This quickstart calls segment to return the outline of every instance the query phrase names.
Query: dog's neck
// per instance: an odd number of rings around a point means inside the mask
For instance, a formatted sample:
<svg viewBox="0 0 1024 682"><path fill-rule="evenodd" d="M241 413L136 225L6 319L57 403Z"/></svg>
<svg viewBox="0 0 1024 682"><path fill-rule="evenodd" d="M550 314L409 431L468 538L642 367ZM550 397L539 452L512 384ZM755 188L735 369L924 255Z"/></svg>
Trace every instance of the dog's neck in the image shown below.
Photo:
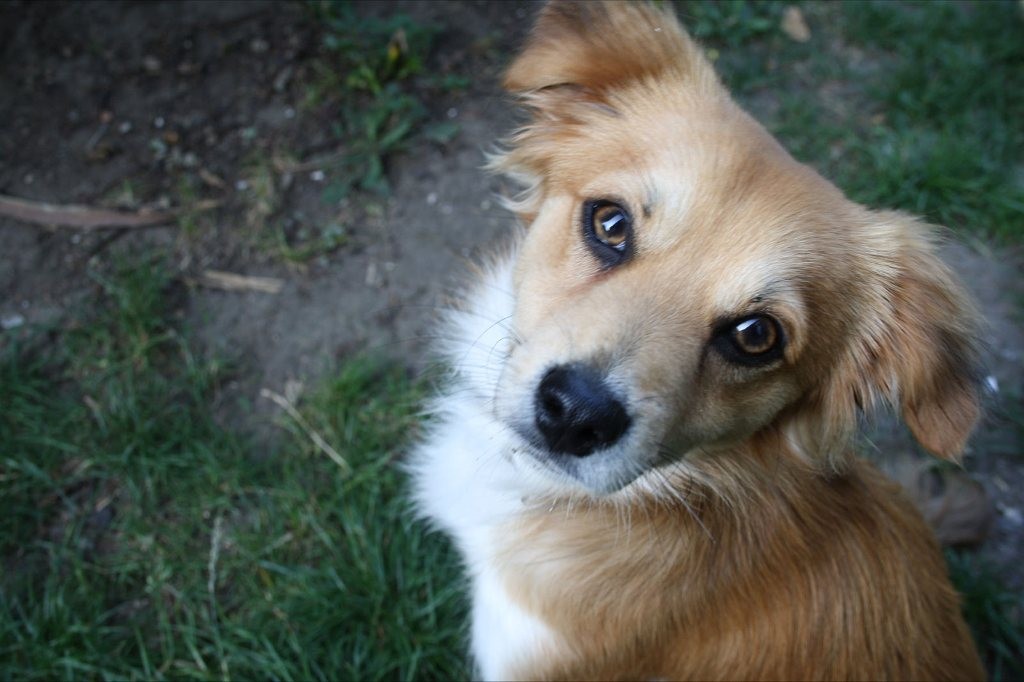
<svg viewBox="0 0 1024 682"><path fill-rule="evenodd" d="M761 631L765 642L781 637L774 629L799 631L828 625L840 612L849 615L882 605L858 603L859 595L874 593L879 574L891 573L894 581L905 580L904 563L935 555L925 527L911 540L920 547L907 547L887 535L885 519L895 515L921 526L903 503L894 504L889 484L869 465L855 461L847 472L830 476L795 467L780 467L754 487L744 480L729 496L691 481L689 495L675 501L656 495L638 497L629 505L608 501L563 500L532 505L493 534L500 539L493 559L513 600L543 619L570 642L570 649L598 652L622 648L622 643L610 640L616 633L631 632L652 651L666 651L648 643L667 637L722 640L738 632ZM650 660L648 670L674 669L670 661ZM851 535L870 537L870 541L850 543ZM871 632L850 632L851 637L872 638ZM729 665L722 657L708 665ZM675 482L681 491L688 485Z"/></svg>

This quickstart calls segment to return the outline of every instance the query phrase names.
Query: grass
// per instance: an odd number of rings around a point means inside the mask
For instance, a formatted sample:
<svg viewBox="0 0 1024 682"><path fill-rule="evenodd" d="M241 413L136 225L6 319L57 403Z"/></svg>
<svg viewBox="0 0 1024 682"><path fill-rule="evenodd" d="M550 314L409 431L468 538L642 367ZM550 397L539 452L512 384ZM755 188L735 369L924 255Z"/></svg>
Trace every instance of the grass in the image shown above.
<svg viewBox="0 0 1024 682"><path fill-rule="evenodd" d="M962 596L964 616L975 638L991 680L1018 680L1024 678L1024 597L1006 588L992 566L980 557L969 553L948 550L946 556L951 578Z"/></svg>
<svg viewBox="0 0 1024 682"><path fill-rule="evenodd" d="M440 27L423 23L403 13L387 13L377 16L358 11L353 4L344 0L320 1L308 5L323 27L323 58L319 65L320 76L311 86L306 99L308 106L332 97L339 99L339 115L333 126L334 135L343 143L345 152L336 164L334 178L323 194L326 201L336 203L355 193L385 195L389 192L388 163L419 137L445 143L458 132L450 122L428 124L428 112L423 100L430 95L459 85L450 78L429 78L426 69L427 58Z"/></svg>
<svg viewBox="0 0 1024 682"><path fill-rule="evenodd" d="M345 469L324 456L295 419L283 422L287 436L271 456L256 458L244 437L225 431L211 416L210 403L230 369L224 363L201 359L167 317L179 292L159 258L133 259L108 273L94 273L101 307L37 350L9 343L0 362L1 444L0 544L5 562L0 584L0 676L6 679L101 678L394 679L462 677L463 606L455 558L446 544L412 520L394 461L417 424L415 405L422 391L400 371L362 359L346 364L298 402L303 425L318 431L345 458Z"/></svg>

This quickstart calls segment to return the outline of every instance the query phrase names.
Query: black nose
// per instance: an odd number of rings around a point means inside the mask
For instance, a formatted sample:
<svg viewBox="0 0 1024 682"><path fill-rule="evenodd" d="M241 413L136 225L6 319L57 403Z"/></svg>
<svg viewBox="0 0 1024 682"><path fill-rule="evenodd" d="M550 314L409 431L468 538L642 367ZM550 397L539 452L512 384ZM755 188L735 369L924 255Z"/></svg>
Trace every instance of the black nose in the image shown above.
<svg viewBox="0 0 1024 682"><path fill-rule="evenodd" d="M581 365L561 365L550 369L541 380L536 393L535 423L550 450L582 457L613 444L620 439L630 425L630 419L624 407L595 371Z"/></svg>

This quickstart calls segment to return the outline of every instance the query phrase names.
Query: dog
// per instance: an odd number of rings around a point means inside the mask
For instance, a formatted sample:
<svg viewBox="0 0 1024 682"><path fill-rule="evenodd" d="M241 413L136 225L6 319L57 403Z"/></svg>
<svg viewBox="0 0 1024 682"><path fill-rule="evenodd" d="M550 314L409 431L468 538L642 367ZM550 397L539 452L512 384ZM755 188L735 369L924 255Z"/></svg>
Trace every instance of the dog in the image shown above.
<svg viewBox="0 0 1024 682"><path fill-rule="evenodd" d="M728 96L709 62L668 10L639 3L553 2L546 6L504 81L532 116L493 161L494 168L523 183L525 191L509 204L525 227L506 250L481 267L475 282L450 312L443 352L454 374L431 408L434 418L410 459L418 509L454 539L471 579L471 647L478 674L487 679L979 679L985 676L936 541L920 515L895 485L850 451L860 418L882 405L894 405L923 448L955 462L979 417L978 320L966 295L937 256L934 229L905 214L859 207L809 167L800 164Z"/></svg>

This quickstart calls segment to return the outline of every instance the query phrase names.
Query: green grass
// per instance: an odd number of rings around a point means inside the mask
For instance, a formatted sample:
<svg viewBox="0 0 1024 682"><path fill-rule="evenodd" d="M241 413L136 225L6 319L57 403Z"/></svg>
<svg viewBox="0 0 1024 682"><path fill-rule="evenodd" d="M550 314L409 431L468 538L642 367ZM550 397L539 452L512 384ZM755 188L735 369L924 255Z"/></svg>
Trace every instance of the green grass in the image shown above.
<svg viewBox="0 0 1024 682"><path fill-rule="evenodd" d="M445 143L456 134L457 128L450 122L428 123L428 113L424 101L427 96L452 88L452 77L429 77L426 62L440 27L422 23L401 12L388 12L379 17L357 9L354 4L345 0L321 0L308 4L323 29L323 56L319 64L320 77L311 86L307 94L307 103L312 104L333 98L338 100L339 114L332 130L346 151L335 165L334 179L324 192L325 201L336 203L355 193L386 195L389 191L388 164L418 137Z"/></svg>
<svg viewBox="0 0 1024 682"><path fill-rule="evenodd" d="M229 370L223 363L200 359L166 317L178 292L159 259L143 258L96 277L102 305L40 350L8 344L0 361L1 443L0 545L5 565L0 582L0 676L6 679L101 678L371 679L452 678L465 676L462 631L465 618L456 561L448 545L412 520L394 461L417 426L415 408L422 391L400 371L360 359L341 367L298 404L302 423L288 417L285 440L270 456L256 457L246 440L219 427L209 412L214 395ZM346 461L343 469L311 442L307 429L315 429Z"/></svg>
<svg viewBox="0 0 1024 682"><path fill-rule="evenodd" d="M1024 679L1024 597L1020 594L1007 589L991 565L976 555L950 550L946 554L952 580L962 595L964 615L979 646L987 670L992 681Z"/></svg>

